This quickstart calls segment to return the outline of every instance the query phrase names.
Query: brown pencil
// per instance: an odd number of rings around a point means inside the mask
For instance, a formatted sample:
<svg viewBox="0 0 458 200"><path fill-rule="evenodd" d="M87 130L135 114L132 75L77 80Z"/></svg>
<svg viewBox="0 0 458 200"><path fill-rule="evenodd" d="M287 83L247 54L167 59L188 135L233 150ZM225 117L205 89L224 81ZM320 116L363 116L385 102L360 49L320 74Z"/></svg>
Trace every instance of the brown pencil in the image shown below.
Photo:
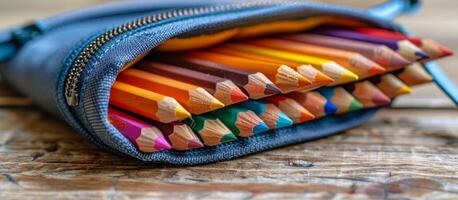
<svg viewBox="0 0 458 200"><path fill-rule="evenodd" d="M249 70L253 72L260 72L266 75L270 80L274 82L276 86L280 89L282 93L285 93L298 90L311 84L311 82L293 69L286 65L279 65L279 64L249 59L217 53L212 52L198 51L190 52L182 55L190 58L194 58L207 60L219 63L224 64L230 67L240 69Z"/></svg>
<svg viewBox="0 0 458 200"><path fill-rule="evenodd" d="M334 83L334 79L333 79L317 69L310 65L305 65L301 63L282 59L269 57L251 53L247 52L243 52L228 48L217 47L209 49L211 51L241 57L246 58L263 61L279 64L283 64L287 65L291 67L295 67L299 74L300 74L312 82L309 86L303 88L301 91L307 91L319 87L327 85Z"/></svg>
<svg viewBox="0 0 458 200"><path fill-rule="evenodd" d="M188 150L198 148L200 148L204 146L198 137L194 133L192 129L186 124L182 122L172 122L170 123L154 123L162 132L168 139L169 140L171 144L173 149L178 150Z"/></svg>
<svg viewBox="0 0 458 200"><path fill-rule="evenodd" d="M247 100L249 98L230 80L197 71L168 64L150 61L146 61L139 64L135 67L152 73L158 74L181 81L199 86L206 89L210 93L224 104L229 105Z"/></svg>
<svg viewBox="0 0 458 200"><path fill-rule="evenodd" d="M170 96L174 98L188 110L194 114L200 114L220 108L224 107L224 104L222 103L210 94L204 89L195 85L189 84L145 71L132 68L125 70L119 74L117 79L124 82L155 92L165 95Z"/></svg>
<svg viewBox="0 0 458 200"><path fill-rule="evenodd" d="M265 75L259 72L254 72L246 70L232 68L225 65L214 62L198 59L187 58L174 54L158 54L154 59L162 62L172 64L177 66L194 70L231 80L238 86L246 91L250 98L254 99L258 99L280 93L280 90L276 87L274 83L269 80Z"/></svg>
<svg viewBox="0 0 458 200"><path fill-rule="evenodd" d="M293 34L281 36L279 38L295 41L321 46L328 47L350 51L354 51L363 55L389 70L399 69L408 65L412 63L391 49L386 46L382 45L340 38L321 35L315 34L311 34L308 33L304 34Z"/></svg>

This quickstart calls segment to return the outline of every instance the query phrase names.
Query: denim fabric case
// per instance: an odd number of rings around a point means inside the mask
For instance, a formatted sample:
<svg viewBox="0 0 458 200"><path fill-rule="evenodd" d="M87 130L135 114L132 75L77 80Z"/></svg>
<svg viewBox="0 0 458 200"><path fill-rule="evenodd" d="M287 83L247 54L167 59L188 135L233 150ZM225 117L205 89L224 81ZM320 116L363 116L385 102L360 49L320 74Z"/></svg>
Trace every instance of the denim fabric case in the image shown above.
<svg viewBox="0 0 458 200"><path fill-rule="evenodd" d="M263 133L250 137L216 146L181 152L172 150L146 154L139 151L107 121L107 111L110 88L119 72L124 66L168 39L178 36L195 35L282 19L298 19L322 15L340 15L366 21L373 25L398 31L404 31L397 25L392 23L391 19L401 13L412 11L418 6L419 2L414 0L393 0L369 10L362 10L311 2L277 3L260 2L251 4L208 1L167 1L125 2L96 7L41 20L29 25L0 33L0 61L3 61L2 72L9 83L32 99L47 111L62 118L78 131L83 134L100 147L108 151L121 155L129 155L145 161L186 165L192 165L225 160L269 149L328 136L361 124L375 114L378 109L371 109L327 117L307 123ZM95 38L120 25L142 17L155 15L184 8L223 8L222 4L231 9L216 9L212 12L200 14L180 16L164 19L126 31L114 37L104 44L88 59L79 81L78 106L68 106L65 96L65 83L69 73L77 58ZM456 103L458 95L455 86L449 82L434 62L425 66Z"/></svg>

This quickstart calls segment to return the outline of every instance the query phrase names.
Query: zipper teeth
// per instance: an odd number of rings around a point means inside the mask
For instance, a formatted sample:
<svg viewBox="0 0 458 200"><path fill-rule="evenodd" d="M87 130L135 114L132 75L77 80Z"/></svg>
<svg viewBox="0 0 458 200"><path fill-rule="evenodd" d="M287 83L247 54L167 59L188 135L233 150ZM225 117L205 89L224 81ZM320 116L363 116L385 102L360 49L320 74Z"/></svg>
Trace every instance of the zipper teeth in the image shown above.
<svg viewBox="0 0 458 200"><path fill-rule="evenodd" d="M69 74L67 77L65 85L65 97L68 105L73 107L78 105L79 100L79 96L78 92L81 76L91 57L106 43L117 36L121 34L138 28L147 25L163 20L177 17L204 14L221 11L234 10L251 7L264 6L281 3L290 3L293 1L284 1L272 0L270 1L262 1L246 2L234 4L218 5L205 7L191 8L184 8L165 12L135 20L112 29L99 36L88 45L78 56L72 66Z"/></svg>

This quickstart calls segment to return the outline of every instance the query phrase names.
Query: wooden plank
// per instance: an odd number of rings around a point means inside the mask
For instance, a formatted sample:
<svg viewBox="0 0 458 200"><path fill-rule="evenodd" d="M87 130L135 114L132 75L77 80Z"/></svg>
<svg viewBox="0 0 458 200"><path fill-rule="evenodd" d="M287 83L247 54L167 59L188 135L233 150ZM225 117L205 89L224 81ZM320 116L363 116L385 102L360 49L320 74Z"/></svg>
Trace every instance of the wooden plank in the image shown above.
<svg viewBox="0 0 458 200"><path fill-rule="evenodd" d="M32 197L38 199L185 199L301 199L305 198L322 199L403 199L419 198L428 199L455 199L458 193L458 112L451 110L391 109L380 112L375 118L361 126L329 138L285 147L225 162L191 167L164 166L144 163L134 159L117 157L101 150L60 121L45 114L33 107L0 108L0 199L26 199ZM454 6L457 2L450 0L439 1L425 0L425 9L416 16L399 18L400 22L407 25L419 35L436 38L454 49L458 49L458 41L454 35L456 20ZM89 0L54 2L50 3L45 0L29 1L19 0L5 4L0 2L0 27L21 23L42 16L91 4ZM423 101L429 101L432 97L441 102L435 104L441 106L447 101L443 95L438 95L434 87L416 88L414 95L403 97L397 105L404 106L421 97ZM454 69L457 58L447 58L441 62L454 77L458 77ZM15 97L21 96L0 83L0 96ZM347 3L357 6L368 6L369 2L352 0ZM330 2L342 2L335 0L326 0ZM432 26L436 31L429 31Z"/></svg>
<svg viewBox="0 0 458 200"><path fill-rule="evenodd" d="M5 121L0 124L0 186L2 193L20 198L30 195L46 198L56 192L66 198L79 196L87 198L112 197L150 198L192 196L201 196L210 198L249 197L263 198L280 197L289 197L293 198L310 197L324 198L329 195L337 197L383 198L420 197L424 198L440 195L450 197L458 193L458 161L457 157L458 149L456 143L458 136L458 112L437 110L385 110L368 123L339 135L320 140L282 148L229 161L206 165L190 167L178 167L147 164L133 159L120 158L99 150L93 145L61 123L33 109L12 108L3 110L0 115ZM172 196L166 195L175 191L181 192Z"/></svg>

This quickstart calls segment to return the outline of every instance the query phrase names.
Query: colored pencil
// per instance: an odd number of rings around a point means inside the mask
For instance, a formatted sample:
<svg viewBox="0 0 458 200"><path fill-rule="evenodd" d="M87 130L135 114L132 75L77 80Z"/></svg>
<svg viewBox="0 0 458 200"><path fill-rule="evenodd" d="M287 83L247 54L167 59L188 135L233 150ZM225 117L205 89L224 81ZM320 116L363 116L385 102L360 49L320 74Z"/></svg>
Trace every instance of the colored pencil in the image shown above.
<svg viewBox="0 0 458 200"><path fill-rule="evenodd" d="M360 77L336 63L330 60L294 53L289 52L250 45L239 43L230 43L221 46L227 48L231 48L235 50L252 53L265 56L282 59L298 62L302 64L309 64L321 71L325 74L334 79L337 84L351 82L356 80Z"/></svg>
<svg viewBox="0 0 458 200"><path fill-rule="evenodd" d="M182 151L183 150L188 150L193 149L200 148L204 146L198 137L188 125L182 122L173 122L169 123L154 123L162 132L168 139L169 140L171 144L173 149Z"/></svg>
<svg viewBox="0 0 458 200"><path fill-rule="evenodd" d="M280 38L320 46L333 48L356 52L359 53L377 63L388 70L392 70L401 68L406 66L412 62L404 58L400 55L384 45L375 44L371 43L352 40L326 36L322 35L312 34L306 33L308 34L292 34L288 35L280 36Z"/></svg>
<svg viewBox="0 0 458 200"><path fill-rule="evenodd" d="M141 120L131 116L119 110L110 107L108 110L108 119L111 124L123 135L131 142L135 145L138 150L142 152L148 153L160 151L167 150L171 149L171 146L158 128Z"/></svg>
<svg viewBox="0 0 458 200"><path fill-rule="evenodd" d="M221 64L200 59L196 59L186 58L178 55L172 54L159 54L155 59L165 63L169 63L178 66L198 71L231 80L238 86L241 88L243 88L250 98L254 99L258 99L280 93L280 90L276 87L274 83L269 80L264 74L258 72L254 72L246 70L232 68L226 65Z"/></svg>
<svg viewBox="0 0 458 200"><path fill-rule="evenodd" d="M210 146L214 146L223 143L232 141L238 138L216 117L212 115L208 114L202 115L196 115L191 118L185 119L183 122L187 124L197 133L198 133L205 145Z"/></svg>
<svg viewBox="0 0 458 200"><path fill-rule="evenodd" d="M252 111L242 107L236 105L232 106L229 106L212 112L211 114L219 118L236 136L245 137L249 137L255 134L262 132L267 131L269 128L265 122L261 119Z"/></svg>
<svg viewBox="0 0 458 200"><path fill-rule="evenodd" d="M406 94L411 93L412 89L392 74L388 74L381 76L377 76L369 79L372 83L378 87L385 95L391 98L399 96Z"/></svg>
<svg viewBox="0 0 458 200"><path fill-rule="evenodd" d="M300 123L308 121L315 119L315 116L309 111L302 106L295 100L284 95L278 95L274 96L268 97L264 99L265 102L274 104L291 119L293 120L294 124Z"/></svg>
<svg viewBox="0 0 458 200"><path fill-rule="evenodd" d="M376 75L385 72L385 69L376 63L370 60L362 55L358 53L342 50L314 45L280 39L257 39L253 40L244 41L249 44L286 51L298 53L311 56L314 56L331 60L346 68L360 76L361 78Z"/></svg>
<svg viewBox="0 0 458 200"><path fill-rule="evenodd" d="M430 58L428 54L407 40L395 40L376 37L348 30L340 29L319 29L314 31L316 33L336 37L354 40L379 44L385 45L390 48L394 50L407 59L411 61L419 61L424 60Z"/></svg>
<svg viewBox="0 0 458 200"><path fill-rule="evenodd" d="M452 55L453 51L431 39L426 38L413 37L405 35L401 33L391 31L377 28L365 27L361 27L352 29L354 31L365 34L377 37L395 40L407 40L411 42L420 48L428 54L434 59Z"/></svg>
<svg viewBox="0 0 458 200"><path fill-rule="evenodd" d="M247 109L251 110L257 115L272 129L276 129L285 127L293 125L293 121L283 112L276 106L273 104L264 102L262 101L250 100L237 104Z"/></svg>
<svg viewBox="0 0 458 200"><path fill-rule="evenodd" d="M225 105L229 105L247 100L249 98L230 80L193 70L172 65L162 63L147 61L139 64L135 67L140 69L171 78L184 82L196 85L206 89L206 90Z"/></svg>
<svg viewBox="0 0 458 200"><path fill-rule="evenodd" d="M287 95L295 100L314 115L318 118L333 114L337 112L337 108L333 103L329 101L323 96L319 93L315 91L310 91L312 92L304 92L306 93L298 92L294 92Z"/></svg>
<svg viewBox="0 0 458 200"><path fill-rule="evenodd" d="M125 70L118 75L117 79L124 82L155 92L175 98L177 101L193 114L200 114L220 108L225 106L224 104L214 97L204 89L195 85L189 84L169 78L141 70L131 68L126 70Z"/></svg>
<svg viewBox="0 0 458 200"><path fill-rule="evenodd" d="M368 108L386 105L390 103L391 99L387 96L379 89L373 84L369 81L365 80L365 81L354 83L348 84L343 86L348 92L360 102L361 102L364 108Z"/></svg>
<svg viewBox="0 0 458 200"><path fill-rule="evenodd" d="M317 91L323 96L336 106L337 110L336 114L337 113L340 114L362 109L363 107L362 103L360 102L356 99L342 87L333 87L335 88L327 87L322 87L324 88L319 88Z"/></svg>
<svg viewBox="0 0 458 200"><path fill-rule="evenodd" d="M412 64L404 68L393 73L395 75L403 82L407 85L409 86L413 86L431 82L433 81L433 79L425 69L421 65L417 64Z"/></svg>
<svg viewBox="0 0 458 200"><path fill-rule="evenodd" d="M211 52L195 51L197 52L191 52L184 55L189 58L194 58L207 60L218 63L226 65L233 68L248 70L255 72L260 72L266 75L281 91L283 93L294 91L311 84L312 83L293 69L285 65L278 65L278 64L249 59L217 53Z"/></svg>
<svg viewBox="0 0 458 200"><path fill-rule="evenodd" d="M209 50L211 51L240 57L269 62L279 64L283 64L287 65L291 67L295 67L299 74L300 74L312 82L310 85L303 88L301 91L305 90L309 90L315 88L327 85L334 83L334 79L326 75L312 66L310 65L305 65L299 62L288 60L276 58L269 57L248 52L244 52L229 48L216 47Z"/></svg>
<svg viewBox="0 0 458 200"><path fill-rule="evenodd" d="M110 96L110 104L122 108L126 110L151 119L161 122L166 123L187 118L192 115L184 108L174 99L170 97L165 96L140 88L136 87L132 85L118 81L114 83L111 89Z"/></svg>

